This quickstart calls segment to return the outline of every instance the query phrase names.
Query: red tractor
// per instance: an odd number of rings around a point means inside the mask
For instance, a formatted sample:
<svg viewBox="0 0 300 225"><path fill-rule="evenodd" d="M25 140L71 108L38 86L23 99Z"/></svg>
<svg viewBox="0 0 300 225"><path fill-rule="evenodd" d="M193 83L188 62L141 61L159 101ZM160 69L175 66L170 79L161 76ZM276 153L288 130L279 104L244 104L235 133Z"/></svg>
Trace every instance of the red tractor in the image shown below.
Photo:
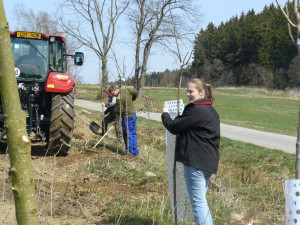
<svg viewBox="0 0 300 225"><path fill-rule="evenodd" d="M67 62L66 58L70 56L74 58L74 64L80 66L83 64L84 54L76 51L75 55L70 55L66 54L65 38L61 36L29 32L15 31L17 32L10 32L14 61L21 106L27 114L26 122L27 126L27 131L29 136L33 134L37 137L39 141L46 141L47 145L45 154L68 155L71 147L71 141L74 125L74 100L73 91L75 87L75 80L67 74ZM2 105L0 101L0 141L4 141L6 135Z"/></svg>

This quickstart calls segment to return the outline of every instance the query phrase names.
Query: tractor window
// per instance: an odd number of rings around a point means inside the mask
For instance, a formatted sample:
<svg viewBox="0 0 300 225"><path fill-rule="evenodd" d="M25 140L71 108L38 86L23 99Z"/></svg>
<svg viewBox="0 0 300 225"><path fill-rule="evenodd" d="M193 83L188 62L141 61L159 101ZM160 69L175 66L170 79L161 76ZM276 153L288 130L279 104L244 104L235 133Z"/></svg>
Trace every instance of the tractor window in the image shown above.
<svg viewBox="0 0 300 225"><path fill-rule="evenodd" d="M19 80L34 80L32 79L41 80L45 80L47 76L48 70L47 66L48 62L48 42L43 40L30 39L20 38L12 38L11 41L15 65L17 78Z"/></svg>
<svg viewBox="0 0 300 225"><path fill-rule="evenodd" d="M59 42L55 41L57 42L50 42L50 66L51 70L59 72L66 72L66 52L65 45L63 42Z"/></svg>

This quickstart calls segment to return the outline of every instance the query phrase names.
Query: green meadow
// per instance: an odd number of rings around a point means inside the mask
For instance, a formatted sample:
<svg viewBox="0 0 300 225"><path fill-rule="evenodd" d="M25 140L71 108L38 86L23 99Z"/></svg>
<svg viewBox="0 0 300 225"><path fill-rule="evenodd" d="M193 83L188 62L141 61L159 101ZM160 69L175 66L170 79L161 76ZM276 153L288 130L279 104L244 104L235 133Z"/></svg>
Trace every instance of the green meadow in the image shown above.
<svg viewBox="0 0 300 225"><path fill-rule="evenodd" d="M294 97L289 96L283 92L277 91L270 91L263 89L241 88L214 88L215 98L214 106L220 115L221 122L226 124L245 127L259 130L288 135L293 136L297 136L298 121L300 106L300 96ZM145 87L143 93L143 98L136 101L136 106L137 110L155 112L161 113L164 101L175 100L177 99L178 89L172 88L151 88ZM99 86L91 85L78 85L79 89L79 93L75 97L93 101L101 101L96 99L99 92ZM187 104L186 89L182 88L180 91L180 97L186 105Z"/></svg>

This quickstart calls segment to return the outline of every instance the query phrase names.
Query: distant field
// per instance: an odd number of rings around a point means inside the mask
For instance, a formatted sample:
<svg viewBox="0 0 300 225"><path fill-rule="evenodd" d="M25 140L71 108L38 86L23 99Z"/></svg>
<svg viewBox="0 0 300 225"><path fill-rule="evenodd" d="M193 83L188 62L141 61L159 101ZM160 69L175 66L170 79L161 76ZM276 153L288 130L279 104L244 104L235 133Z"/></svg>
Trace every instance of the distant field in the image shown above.
<svg viewBox="0 0 300 225"><path fill-rule="evenodd" d="M260 96L232 95L223 94L221 91L216 93L215 109L219 112L222 123L239 126L251 128L259 130L295 136L297 135L298 122L300 105L300 101L298 100Z"/></svg>
<svg viewBox="0 0 300 225"><path fill-rule="evenodd" d="M215 88L215 97L216 99L214 105L220 116L222 123L250 128L265 131L295 136L297 135L300 104L300 96L291 98L283 92L277 91L268 91L264 89L238 88ZM137 110L140 110L154 112L161 112L164 101L173 100L177 99L177 94L178 90L175 88L148 88L146 87L143 92L143 96L146 97L141 100L137 100L136 105ZM78 85L79 91L76 97L79 98L94 101L99 91L99 86L93 85ZM184 103L187 104L186 89L182 88L180 92Z"/></svg>

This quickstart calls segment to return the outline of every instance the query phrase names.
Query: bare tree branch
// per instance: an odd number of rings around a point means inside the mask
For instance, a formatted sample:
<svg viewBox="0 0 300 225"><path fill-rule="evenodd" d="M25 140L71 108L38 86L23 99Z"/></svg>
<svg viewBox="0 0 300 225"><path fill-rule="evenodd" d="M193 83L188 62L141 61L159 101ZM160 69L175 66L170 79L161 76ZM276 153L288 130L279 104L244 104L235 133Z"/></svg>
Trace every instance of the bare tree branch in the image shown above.
<svg viewBox="0 0 300 225"><path fill-rule="evenodd" d="M277 4L281 10L283 14L287 20L290 25L294 27L296 27L296 26L289 18L289 17L283 9L279 1L280 0L276 0Z"/></svg>
<svg viewBox="0 0 300 225"><path fill-rule="evenodd" d="M288 24L288 29L289 35L293 43L295 43L295 41L291 31L291 27L290 23L286 23ZM289 18L289 13L288 4L286 4L286 13Z"/></svg>
<svg viewBox="0 0 300 225"><path fill-rule="evenodd" d="M192 18L198 18L199 16L196 12L196 7L193 7L192 0L154 0L150 1L144 0L132 0L131 12L129 15L129 20L134 22L135 29L136 41L135 46L136 50L135 61L135 85L139 92L139 97L141 97L147 68L148 60L154 43L161 43L165 47L172 43L167 40L175 36L172 31L172 24L175 23L181 26L181 30L178 29L178 38L185 38L193 32L187 28L191 27L183 23L187 21L192 25ZM170 13L173 12L173 23L171 20ZM171 46L166 48L171 49ZM136 8L139 10L134 10Z"/></svg>
<svg viewBox="0 0 300 225"><path fill-rule="evenodd" d="M101 1L97 0L66 0L62 10L65 13L70 11L76 14L71 21L65 22L61 16L59 19L59 23L62 29L68 34L93 51L98 57L102 64L101 66L102 74L101 89L108 85L108 55L111 49L114 39L116 31L115 29L119 18L124 12L128 6L129 2L128 1L106 0ZM103 94L101 90L101 98Z"/></svg>

